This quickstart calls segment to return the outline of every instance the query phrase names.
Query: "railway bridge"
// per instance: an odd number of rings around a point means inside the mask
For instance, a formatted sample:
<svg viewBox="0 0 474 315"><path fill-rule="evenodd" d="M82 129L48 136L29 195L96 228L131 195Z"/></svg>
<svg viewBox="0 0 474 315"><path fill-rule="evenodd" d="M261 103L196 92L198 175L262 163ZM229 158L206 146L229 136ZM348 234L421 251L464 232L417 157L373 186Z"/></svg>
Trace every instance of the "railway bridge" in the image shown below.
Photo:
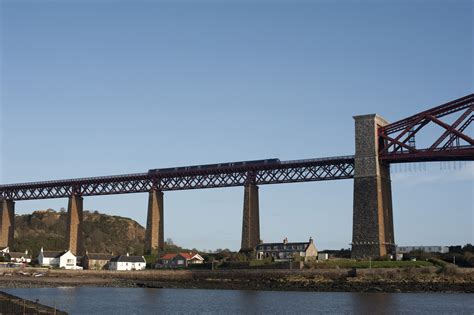
<svg viewBox="0 0 474 315"><path fill-rule="evenodd" d="M355 155L287 161L273 159L156 169L142 173L0 185L0 246L14 246L14 233L15 201L60 198L68 198L67 242L70 250L78 255L84 254L83 229L83 198L89 196L148 192L148 208L146 232L146 252L152 252L164 248L164 191L244 186L244 192L241 251L252 251L260 240L259 205L259 185L347 179L354 179L352 254L354 258L382 256L394 252L395 248L390 171L390 165L396 163L474 160L474 141L467 131L474 118L474 93L392 123L375 114L355 116ZM430 132L423 134L432 124L442 131L437 133ZM420 146L419 137L423 140Z"/></svg>

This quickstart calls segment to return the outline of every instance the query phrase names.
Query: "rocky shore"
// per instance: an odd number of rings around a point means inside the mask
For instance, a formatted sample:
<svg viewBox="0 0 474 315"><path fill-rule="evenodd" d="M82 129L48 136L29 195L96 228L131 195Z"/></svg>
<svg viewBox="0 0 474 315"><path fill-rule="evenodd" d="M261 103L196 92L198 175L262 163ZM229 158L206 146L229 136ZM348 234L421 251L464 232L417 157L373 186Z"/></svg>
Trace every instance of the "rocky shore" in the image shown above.
<svg viewBox="0 0 474 315"><path fill-rule="evenodd" d="M58 270L10 272L0 275L0 287L9 288L57 287L93 286L98 287L119 287L178 288L224 289L247 290L317 291L334 292L461 292L474 293L474 270L470 269L450 270L442 270L432 267L430 268L393 269L372 269L286 270L229 270L207 271L173 270L159 270L124 272L102 271L72 271Z"/></svg>

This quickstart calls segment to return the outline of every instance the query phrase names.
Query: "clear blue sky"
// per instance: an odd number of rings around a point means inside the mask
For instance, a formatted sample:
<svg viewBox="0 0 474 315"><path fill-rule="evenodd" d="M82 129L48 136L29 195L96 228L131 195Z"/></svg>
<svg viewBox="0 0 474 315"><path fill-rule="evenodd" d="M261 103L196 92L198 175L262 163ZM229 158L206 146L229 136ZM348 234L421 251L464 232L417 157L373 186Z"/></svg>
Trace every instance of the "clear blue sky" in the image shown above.
<svg viewBox="0 0 474 315"><path fill-rule="evenodd" d="M0 0L1 18L1 126L0 182L5 183L142 172L150 168L277 157L283 160L354 154L353 115L375 113L393 121L473 92L473 1L223 1L45 1L26 1ZM401 245L436 244L463 244L474 241L473 163L443 171L435 162L426 171L393 173L394 218L396 242ZM305 240L311 235L319 248L346 248L351 241L353 180L327 182L262 186L260 190L261 236L264 241ZM165 193L165 236L184 246L206 249L225 248L238 249L240 245L243 187ZM84 198L84 208L133 218L143 225L146 221L147 194ZM67 199L16 202L18 215L38 209L67 207Z"/></svg>

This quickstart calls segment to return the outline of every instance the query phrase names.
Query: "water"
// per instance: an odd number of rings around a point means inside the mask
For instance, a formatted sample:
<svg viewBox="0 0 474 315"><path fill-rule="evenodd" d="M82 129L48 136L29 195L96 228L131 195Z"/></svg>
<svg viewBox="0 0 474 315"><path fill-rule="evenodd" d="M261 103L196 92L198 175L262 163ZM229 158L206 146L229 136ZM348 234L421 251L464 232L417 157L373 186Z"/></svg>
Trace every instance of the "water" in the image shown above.
<svg viewBox="0 0 474 315"><path fill-rule="evenodd" d="M23 289L1 289L8 293L32 300L39 299L40 303L59 308L72 314L191 314L196 313L219 314L313 314L317 313L336 314L474 314L474 294L450 293L343 293L308 292L237 291L230 290L166 289L124 288L104 288L83 287L79 288L45 288Z"/></svg>

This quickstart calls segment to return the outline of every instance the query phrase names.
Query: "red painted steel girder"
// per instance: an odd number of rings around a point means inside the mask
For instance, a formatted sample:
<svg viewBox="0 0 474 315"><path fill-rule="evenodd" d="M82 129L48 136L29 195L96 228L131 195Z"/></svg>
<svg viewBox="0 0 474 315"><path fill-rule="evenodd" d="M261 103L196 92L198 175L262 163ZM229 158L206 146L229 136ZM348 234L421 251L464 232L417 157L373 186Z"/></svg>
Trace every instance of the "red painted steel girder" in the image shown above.
<svg viewBox="0 0 474 315"><path fill-rule="evenodd" d="M165 191L243 186L250 181L258 185L318 181L354 178L354 156L340 157L307 160L285 161L279 164L267 165L256 165L228 168L222 168L207 170L192 170L184 172L171 172L164 174L156 174L142 173L102 177L83 178L18 184L0 185L0 199L25 200L60 198L68 197L74 194L85 196L120 194L147 192L153 189Z"/></svg>
<svg viewBox="0 0 474 315"><path fill-rule="evenodd" d="M472 106L474 99L474 94L470 94L455 100L419 113L409 117L389 124L381 128L385 131L386 134L391 134L395 132L403 130L414 123L419 119L427 114L429 114L437 118L439 118L469 107Z"/></svg>
<svg viewBox="0 0 474 315"><path fill-rule="evenodd" d="M466 132L468 127L474 120L474 93L417 114L407 118L387 125L378 129L379 143L379 159L388 163L435 161L474 160L474 140ZM444 131L434 139L428 147L420 148L414 145L415 136L424 128L431 123L441 127ZM448 115L455 115L459 112L460 114L454 122L450 123L445 122L441 118Z"/></svg>

